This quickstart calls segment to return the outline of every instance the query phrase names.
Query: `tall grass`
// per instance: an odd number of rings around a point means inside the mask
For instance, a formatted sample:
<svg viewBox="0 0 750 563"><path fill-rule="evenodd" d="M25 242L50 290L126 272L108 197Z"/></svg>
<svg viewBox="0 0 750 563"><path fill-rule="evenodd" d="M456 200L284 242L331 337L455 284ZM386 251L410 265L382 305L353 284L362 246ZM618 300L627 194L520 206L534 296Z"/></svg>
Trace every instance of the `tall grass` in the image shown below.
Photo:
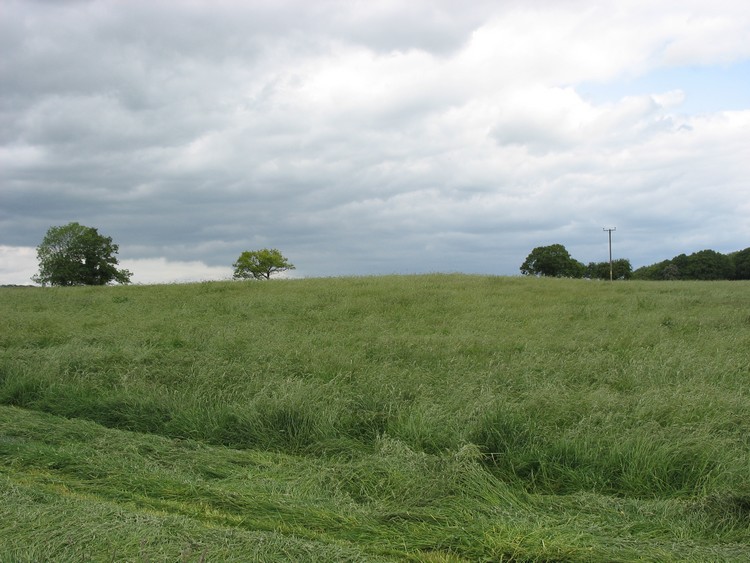
<svg viewBox="0 0 750 563"><path fill-rule="evenodd" d="M335 499L321 528L348 529L368 545L391 546L367 551L368 556L388 557L400 534L427 536L398 554L419 553L418 559L450 560L451 554L470 559L586 560L582 545L598 545L595 530L612 540L619 511L667 542L682 534L699 543L664 549L654 560L679 559L714 538L747 546L750 521L750 285L743 282L600 282L451 275L432 275L91 288L0 288L0 404L211 447L222 460L221 448L296 457L308 472L329 476L300 486ZM406 514L418 514L419 522L391 529L372 522L354 525L344 516L365 506L403 522ZM615 551L598 551L600 560L629 560L634 553L622 542ZM303 520L295 534L314 526L297 507L280 520ZM193 476L174 486L189 505ZM461 515L482 523L465 534L459 533ZM543 526L534 524L551 502L556 515ZM243 509L223 523L229 526L250 503L241 491L235 493ZM644 525L657 511L660 533ZM31 493L9 488L9 499L25 498ZM504 517L524 522L519 528L504 528ZM13 449L5 460L22 459L22 453ZM231 464L215 471L234 477ZM142 477L152 483L166 475ZM219 511L213 499L203 503Z"/></svg>
<svg viewBox="0 0 750 563"><path fill-rule="evenodd" d="M420 452L456 451L468 442L479 446L492 470L505 479L518 479L530 490L556 492L598 490L627 495L690 494L708 489L732 489L749 479L746 437L749 433L750 293L746 285L730 283L607 283L436 275L430 276L307 280L266 283L219 282L182 286L2 290L2 316L7 320L0 359L0 403L93 420L107 426L236 447L324 453L353 447L368 450L382 434L397 438Z"/></svg>

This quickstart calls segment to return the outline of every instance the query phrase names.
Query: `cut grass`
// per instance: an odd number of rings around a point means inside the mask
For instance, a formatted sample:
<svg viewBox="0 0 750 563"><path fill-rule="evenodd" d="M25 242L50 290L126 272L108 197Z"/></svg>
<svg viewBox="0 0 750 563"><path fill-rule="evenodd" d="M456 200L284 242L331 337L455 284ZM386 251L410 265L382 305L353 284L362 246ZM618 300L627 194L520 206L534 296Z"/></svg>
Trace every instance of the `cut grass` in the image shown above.
<svg viewBox="0 0 750 563"><path fill-rule="evenodd" d="M118 560L272 560L277 559L349 561L370 560L609 560L741 560L747 552L748 499L711 497L701 500L635 500L588 493L569 495L535 495L496 479L482 466L478 450L468 446L452 454L432 455L414 451L398 440L381 437L372 453L333 459L243 450L108 429L96 424L1 406L0 479L1 508L0 557L29 560L45 549L45 559L77 560L111 558Z"/></svg>

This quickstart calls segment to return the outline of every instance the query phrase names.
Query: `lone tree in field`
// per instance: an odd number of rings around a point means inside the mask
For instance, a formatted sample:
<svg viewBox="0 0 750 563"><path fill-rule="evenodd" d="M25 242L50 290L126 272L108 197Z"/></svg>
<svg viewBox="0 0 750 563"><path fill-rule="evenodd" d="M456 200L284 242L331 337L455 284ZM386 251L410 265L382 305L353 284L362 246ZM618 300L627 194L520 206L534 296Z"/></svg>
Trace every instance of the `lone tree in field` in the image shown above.
<svg viewBox="0 0 750 563"><path fill-rule="evenodd" d="M233 277L236 279L270 279L272 274L294 269L296 268L276 249L263 249L255 251L244 251L233 265L234 269Z"/></svg>
<svg viewBox="0 0 750 563"><path fill-rule="evenodd" d="M557 277L566 277L579 278L583 277L586 268L582 263L572 258L563 245L559 244L534 248L520 267L522 274L529 275Z"/></svg>
<svg viewBox="0 0 750 563"><path fill-rule="evenodd" d="M116 256L119 247L112 242L112 238L100 235L96 229L73 222L66 225L50 227L42 242L37 248L37 255L39 263L39 273L31 278L42 285L65 286L88 285L105 285L113 282L128 284L132 275L128 270L115 268L118 263Z"/></svg>

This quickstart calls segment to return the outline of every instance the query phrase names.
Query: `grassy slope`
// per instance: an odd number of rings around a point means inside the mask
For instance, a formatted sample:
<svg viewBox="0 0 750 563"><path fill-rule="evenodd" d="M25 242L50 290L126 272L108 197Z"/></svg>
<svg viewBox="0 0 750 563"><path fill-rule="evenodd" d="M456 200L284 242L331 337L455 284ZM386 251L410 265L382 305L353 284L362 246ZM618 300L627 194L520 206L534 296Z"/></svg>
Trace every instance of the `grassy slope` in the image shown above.
<svg viewBox="0 0 750 563"><path fill-rule="evenodd" d="M741 560L750 547L749 387L750 286L742 283L618 283L473 277L456 275L310 280L267 283L210 283L181 286L1 290L0 295L0 404L0 422L0 523L0 558L37 559L43 553L59 559L201 560L249 559L340 560L385 559L650 560Z"/></svg>

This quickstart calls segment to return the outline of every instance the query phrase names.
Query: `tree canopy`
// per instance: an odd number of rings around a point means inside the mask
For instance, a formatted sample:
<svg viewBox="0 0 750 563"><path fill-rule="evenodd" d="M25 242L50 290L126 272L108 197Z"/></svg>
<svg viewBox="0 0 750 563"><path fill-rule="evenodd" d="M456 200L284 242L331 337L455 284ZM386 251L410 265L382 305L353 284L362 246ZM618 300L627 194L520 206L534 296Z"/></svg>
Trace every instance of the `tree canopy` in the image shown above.
<svg viewBox="0 0 750 563"><path fill-rule="evenodd" d="M586 268L585 277L592 279L610 280L610 263L607 261L596 263L592 262L588 264ZM632 275L632 267L629 259L617 259L612 261L612 278L618 280L629 279Z"/></svg>
<svg viewBox="0 0 750 563"><path fill-rule="evenodd" d="M750 247L743 250L733 253L729 255L734 264L735 270L735 279L746 280L750 279Z"/></svg>
<svg viewBox="0 0 750 563"><path fill-rule="evenodd" d="M233 265L234 269L233 277L236 279L270 279L273 274L290 270L295 269L295 266L288 261L277 249L262 249L255 251L244 251Z"/></svg>
<svg viewBox="0 0 750 563"><path fill-rule="evenodd" d="M689 255L681 254L670 259L637 269L633 274L634 279L653 280L717 280L750 279L750 247L746 249L727 255L709 249L696 252Z"/></svg>
<svg viewBox="0 0 750 563"><path fill-rule="evenodd" d="M43 285L64 286L87 285L105 285L113 282L128 284L132 275L128 270L116 268L118 261L115 256L120 248L112 242L112 238L100 235L96 228L88 227L73 222L63 226L53 226L47 232L42 242L37 248L37 256L39 264L39 272L31 279Z"/></svg>
<svg viewBox="0 0 750 563"><path fill-rule="evenodd" d="M586 268L583 264L572 257L562 244L554 244L553 245L538 247L533 249L520 268L522 274L527 275L580 278L584 276Z"/></svg>

